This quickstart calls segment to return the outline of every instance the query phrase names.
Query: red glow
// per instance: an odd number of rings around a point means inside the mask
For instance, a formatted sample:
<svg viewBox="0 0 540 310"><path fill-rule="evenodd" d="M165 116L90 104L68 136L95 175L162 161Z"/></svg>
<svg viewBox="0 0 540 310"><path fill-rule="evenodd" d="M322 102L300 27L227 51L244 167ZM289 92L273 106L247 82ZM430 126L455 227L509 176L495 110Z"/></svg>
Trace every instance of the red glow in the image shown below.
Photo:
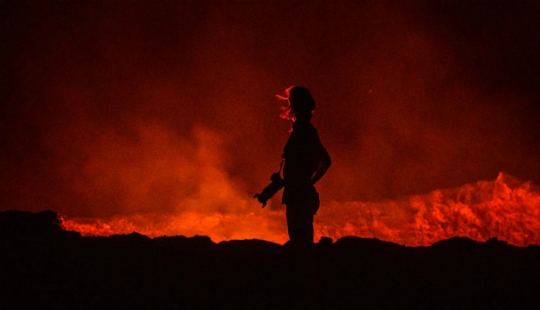
<svg viewBox="0 0 540 310"><path fill-rule="evenodd" d="M457 236L464 237L479 241L486 241L491 238L496 238L518 246L526 246L532 244L540 244L540 188L528 182L523 182L501 172L495 181L480 181L474 184L467 184L459 188L437 190L425 195L416 195L393 201L334 203L322 207L316 217L315 230L315 240L323 236L329 236L335 240L348 235L369 238L374 238L411 246L426 246L442 240ZM258 211L241 215L224 215L217 213L190 212L174 216L150 215L140 215L116 217L107 220L75 218L64 219L64 227L69 230L75 230L86 236L92 235L103 236L130 233L134 231L153 237L165 235L208 235L215 242L233 239L263 239L283 244L287 240L284 216L280 211Z"/></svg>
<svg viewBox="0 0 540 310"><path fill-rule="evenodd" d="M13 209L36 212L51 209L65 216L65 227L91 236L137 232L153 237L163 235L209 235L214 241L257 238L283 243L288 239L283 206L278 204L278 196L264 209L251 197L267 184L269 176L277 170L291 123L278 118L282 102L274 97L290 85L306 85L318 103L313 122L334 163L318 185L323 204L315 218L316 242L321 235L336 239L348 235L377 238L407 245L427 245L456 235L481 240L496 237L516 245L539 244L537 187L502 174L494 181L497 171L507 171L540 185L540 123L540 93L535 82L540 74L540 50L535 46L540 29L539 4L486 5L480 1L464 5L459 1L295 1L292 6L278 1L209 1L135 1L12 1L3 9L2 54L2 107L0 115L0 211Z"/></svg>

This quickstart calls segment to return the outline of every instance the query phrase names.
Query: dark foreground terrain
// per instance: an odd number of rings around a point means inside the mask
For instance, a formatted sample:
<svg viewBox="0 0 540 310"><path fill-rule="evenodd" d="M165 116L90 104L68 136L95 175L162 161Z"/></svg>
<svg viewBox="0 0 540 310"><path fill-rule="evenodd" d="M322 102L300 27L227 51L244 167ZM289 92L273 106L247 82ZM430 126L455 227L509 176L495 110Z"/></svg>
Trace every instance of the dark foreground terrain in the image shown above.
<svg viewBox="0 0 540 310"><path fill-rule="evenodd" d="M540 294L540 246L518 248L493 239L483 244L460 237L440 242L428 247L411 248L377 240L345 237L332 244L329 239L317 244L312 253L292 253L288 247L260 240L230 241L216 244L206 237L166 237L151 239L137 233L107 237L82 237L77 233L61 230L56 212L36 213L10 211L0 213L0 309L265 309L308 308L317 309L376 309L399 308L422 309L496 309L537 308Z"/></svg>

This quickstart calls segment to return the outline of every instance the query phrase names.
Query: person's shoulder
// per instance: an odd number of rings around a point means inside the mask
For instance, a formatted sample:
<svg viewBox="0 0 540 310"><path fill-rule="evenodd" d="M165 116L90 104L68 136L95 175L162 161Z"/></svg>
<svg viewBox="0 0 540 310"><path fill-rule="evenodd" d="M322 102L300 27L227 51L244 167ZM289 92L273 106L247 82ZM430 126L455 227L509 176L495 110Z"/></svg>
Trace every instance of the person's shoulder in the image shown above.
<svg viewBox="0 0 540 310"><path fill-rule="evenodd" d="M295 124L295 125L293 128L293 132L296 132L297 134L304 135L318 135L316 128L309 122L300 122L302 123Z"/></svg>
<svg viewBox="0 0 540 310"><path fill-rule="evenodd" d="M309 121L306 127L307 127L307 130L311 131L309 132L317 133L317 130L315 126L310 122Z"/></svg>
<svg viewBox="0 0 540 310"><path fill-rule="evenodd" d="M304 132L305 137L311 141L318 141L319 139L319 137L318 132L316 128L312 123L308 123L308 124L305 129Z"/></svg>

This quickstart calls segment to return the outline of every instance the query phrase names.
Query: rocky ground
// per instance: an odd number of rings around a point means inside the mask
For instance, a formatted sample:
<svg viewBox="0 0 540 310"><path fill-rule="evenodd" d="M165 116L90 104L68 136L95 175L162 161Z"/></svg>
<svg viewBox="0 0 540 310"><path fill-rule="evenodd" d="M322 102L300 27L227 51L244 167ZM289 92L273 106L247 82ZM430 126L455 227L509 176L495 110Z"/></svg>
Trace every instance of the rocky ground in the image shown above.
<svg viewBox="0 0 540 310"><path fill-rule="evenodd" d="M516 247L494 239L482 243L463 238L455 238L437 243L429 247L407 247L377 240L346 237L333 243L325 238L309 253L295 253L285 246L259 240L246 240L215 243L206 237L164 237L151 239L137 233L107 237L83 237L76 233L62 230L56 213L49 211L38 213L8 211L0 213L0 309L239 309L361 309L409 308L413 309L528 308L536 303L540 290L540 246Z"/></svg>

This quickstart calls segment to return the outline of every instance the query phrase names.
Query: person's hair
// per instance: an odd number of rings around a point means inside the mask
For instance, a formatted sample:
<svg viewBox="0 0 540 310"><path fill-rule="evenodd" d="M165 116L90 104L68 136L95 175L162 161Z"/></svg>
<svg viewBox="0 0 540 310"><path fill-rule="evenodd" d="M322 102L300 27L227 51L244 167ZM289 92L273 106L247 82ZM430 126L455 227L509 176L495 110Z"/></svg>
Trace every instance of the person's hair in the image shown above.
<svg viewBox="0 0 540 310"><path fill-rule="evenodd" d="M311 94L307 88L300 86L291 86L285 90L286 96L276 95L279 99L288 101L288 105L283 107L281 115L282 118L295 121L297 116L301 115L310 118L316 106L315 102Z"/></svg>

